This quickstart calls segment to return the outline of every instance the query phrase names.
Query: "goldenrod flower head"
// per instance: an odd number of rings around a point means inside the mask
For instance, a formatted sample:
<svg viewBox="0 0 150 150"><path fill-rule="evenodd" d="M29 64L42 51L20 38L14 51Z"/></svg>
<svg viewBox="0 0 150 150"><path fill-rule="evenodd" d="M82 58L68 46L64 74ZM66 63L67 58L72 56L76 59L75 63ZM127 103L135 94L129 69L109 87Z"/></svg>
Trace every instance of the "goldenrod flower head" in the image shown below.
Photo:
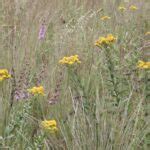
<svg viewBox="0 0 150 150"><path fill-rule="evenodd" d="M150 31L149 31L144 34L146 35L150 35Z"/></svg>
<svg viewBox="0 0 150 150"><path fill-rule="evenodd" d="M80 59L79 61L79 56L77 55L73 55L68 57L64 57L58 62L61 64L65 64L72 65L76 63L81 63Z"/></svg>
<svg viewBox="0 0 150 150"><path fill-rule="evenodd" d="M137 6L133 5L132 5L129 7L131 11L132 9L133 11L138 10Z"/></svg>
<svg viewBox="0 0 150 150"><path fill-rule="evenodd" d="M122 11L122 12L126 10L126 8L122 6L120 6L119 5L118 10Z"/></svg>
<svg viewBox="0 0 150 150"><path fill-rule="evenodd" d="M95 42L95 46L101 47L103 45L104 46L109 44L106 39L105 37L99 37L99 39Z"/></svg>
<svg viewBox="0 0 150 150"><path fill-rule="evenodd" d="M11 78L11 75L9 74L7 69L0 69L0 81L4 81L3 80Z"/></svg>
<svg viewBox="0 0 150 150"><path fill-rule="evenodd" d="M44 97L44 90L43 86L37 86L39 87L34 87L32 88L27 90L28 92L34 95L43 95Z"/></svg>
<svg viewBox="0 0 150 150"><path fill-rule="evenodd" d="M104 21L104 20L108 20L112 18L108 16L102 16L104 17L99 18Z"/></svg>
<svg viewBox="0 0 150 150"><path fill-rule="evenodd" d="M110 45L110 44L115 42L116 40L116 38L111 34L109 34L105 37L99 37L99 39L95 42L95 46L101 47L102 46L106 46Z"/></svg>
<svg viewBox="0 0 150 150"><path fill-rule="evenodd" d="M150 69L150 62L145 62L141 60L139 60L138 63L137 67L141 69Z"/></svg>
<svg viewBox="0 0 150 150"><path fill-rule="evenodd" d="M115 42L116 40L116 36L115 38L112 34L108 34L106 38L109 43Z"/></svg>
<svg viewBox="0 0 150 150"><path fill-rule="evenodd" d="M57 132L58 130L56 120L45 120L41 122L41 126L46 130L50 131L51 132Z"/></svg>

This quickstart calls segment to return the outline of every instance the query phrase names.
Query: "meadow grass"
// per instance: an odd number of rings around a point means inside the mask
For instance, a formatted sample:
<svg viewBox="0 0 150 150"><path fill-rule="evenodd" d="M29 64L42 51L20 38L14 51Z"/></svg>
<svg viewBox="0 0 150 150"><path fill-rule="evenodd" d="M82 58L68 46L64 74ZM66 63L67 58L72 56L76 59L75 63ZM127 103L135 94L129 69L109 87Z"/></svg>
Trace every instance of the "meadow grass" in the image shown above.
<svg viewBox="0 0 150 150"><path fill-rule="evenodd" d="M149 0L136 0L132 1L126 0L53 0L1 0L0 5L0 69L7 69L11 75L11 78L1 81L0 79L0 149L21 150L47 149L66 150L148 150L150 145L149 110L150 105L149 102L149 58L150 36L149 7L150 3ZM101 37L105 37L110 33L116 38L113 42L101 44L96 46L95 41ZM142 60L145 64L145 67L138 67L138 60ZM126 8L119 10L119 6ZM74 55L78 55L78 59ZM63 60L59 63L62 58Z"/></svg>

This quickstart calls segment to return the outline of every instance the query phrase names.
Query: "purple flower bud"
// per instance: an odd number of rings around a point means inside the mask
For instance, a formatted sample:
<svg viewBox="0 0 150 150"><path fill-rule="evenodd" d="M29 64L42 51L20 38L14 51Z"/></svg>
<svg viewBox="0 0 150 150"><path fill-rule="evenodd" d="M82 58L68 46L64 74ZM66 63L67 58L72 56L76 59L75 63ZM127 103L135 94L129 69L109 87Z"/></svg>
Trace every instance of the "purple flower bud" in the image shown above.
<svg viewBox="0 0 150 150"><path fill-rule="evenodd" d="M46 27L43 23L40 28L39 33L38 39L41 40L43 40L45 36L46 31Z"/></svg>

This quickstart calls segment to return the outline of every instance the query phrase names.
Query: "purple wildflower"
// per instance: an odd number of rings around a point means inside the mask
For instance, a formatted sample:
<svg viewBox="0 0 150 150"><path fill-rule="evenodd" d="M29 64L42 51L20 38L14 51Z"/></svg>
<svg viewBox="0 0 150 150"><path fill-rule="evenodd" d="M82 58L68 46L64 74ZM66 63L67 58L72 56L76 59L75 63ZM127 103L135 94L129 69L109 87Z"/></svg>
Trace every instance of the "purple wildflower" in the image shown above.
<svg viewBox="0 0 150 150"><path fill-rule="evenodd" d="M46 31L46 27L43 23L40 28L39 33L38 39L41 40L43 40L45 36Z"/></svg>
<svg viewBox="0 0 150 150"><path fill-rule="evenodd" d="M20 90L16 90L15 93L15 97L14 95L15 99L16 100L18 101L19 100L24 100L29 98L29 94L26 92L24 92Z"/></svg>

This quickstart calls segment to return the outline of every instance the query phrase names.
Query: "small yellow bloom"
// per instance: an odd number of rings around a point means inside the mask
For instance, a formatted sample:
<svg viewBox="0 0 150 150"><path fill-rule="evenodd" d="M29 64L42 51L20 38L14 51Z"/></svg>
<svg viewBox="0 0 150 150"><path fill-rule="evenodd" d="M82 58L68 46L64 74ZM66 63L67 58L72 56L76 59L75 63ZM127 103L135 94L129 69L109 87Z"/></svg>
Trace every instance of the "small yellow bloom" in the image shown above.
<svg viewBox="0 0 150 150"><path fill-rule="evenodd" d="M27 90L28 92L34 95L43 95L44 97L44 90L43 86L38 86L40 87L34 87L30 89Z"/></svg>
<svg viewBox="0 0 150 150"><path fill-rule="evenodd" d="M112 34L108 34L106 38L109 43L111 43L116 41L116 39Z"/></svg>
<svg viewBox="0 0 150 150"><path fill-rule="evenodd" d="M132 9L133 11L138 10L137 6L133 5L132 5L129 7L131 11Z"/></svg>
<svg viewBox="0 0 150 150"><path fill-rule="evenodd" d="M4 81L3 80L11 78L11 75L9 74L7 69L0 69L0 81Z"/></svg>
<svg viewBox="0 0 150 150"><path fill-rule="evenodd" d="M3 77L0 77L0 82L4 80Z"/></svg>
<svg viewBox="0 0 150 150"><path fill-rule="evenodd" d="M122 11L122 12L126 10L126 8L122 6L120 6L119 5L118 10Z"/></svg>
<svg viewBox="0 0 150 150"><path fill-rule="evenodd" d="M149 31L144 34L146 35L150 35L150 31Z"/></svg>
<svg viewBox="0 0 150 150"><path fill-rule="evenodd" d="M45 120L41 122L41 125L44 129L49 131L53 133L58 131L57 124L55 120Z"/></svg>
<svg viewBox="0 0 150 150"><path fill-rule="evenodd" d="M104 20L108 20L112 18L108 16L102 16L104 17L99 18L104 21Z"/></svg>
<svg viewBox="0 0 150 150"><path fill-rule="evenodd" d="M102 46L106 46L110 45L110 44L115 42L116 40L116 38L111 34L109 34L105 37L99 37L99 39L95 42L95 46L101 47Z"/></svg>
<svg viewBox="0 0 150 150"><path fill-rule="evenodd" d="M150 62L146 62L139 60L137 66L138 68L143 69L150 69Z"/></svg>
<svg viewBox="0 0 150 150"><path fill-rule="evenodd" d="M64 64L73 65L75 63L81 63L81 61L79 59L78 55L73 55L75 56L63 57L59 62L60 64Z"/></svg>

